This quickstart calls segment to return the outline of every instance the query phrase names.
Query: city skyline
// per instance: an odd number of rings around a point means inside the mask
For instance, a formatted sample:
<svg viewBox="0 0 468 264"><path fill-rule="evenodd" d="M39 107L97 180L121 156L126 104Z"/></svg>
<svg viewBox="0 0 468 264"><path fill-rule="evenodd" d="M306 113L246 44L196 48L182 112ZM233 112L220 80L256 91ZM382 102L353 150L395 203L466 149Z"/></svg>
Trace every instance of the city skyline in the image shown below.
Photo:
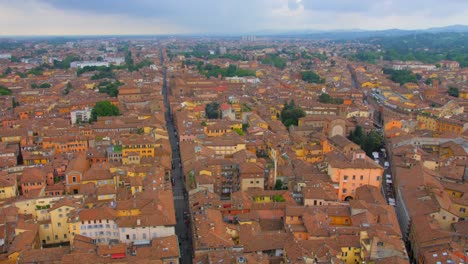
<svg viewBox="0 0 468 264"><path fill-rule="evenodd" d="M443 2L435 0L424 1L420 0L413 1L389 0L379 2L367 0L352 1L332 0L326 2L307 0L267 0L226 2L220 3L214 0L192 1L187 0L173 1L117 0L113 1L107 0L97 2L88 0L81 1L41 0L0 1L0 23L6 26L0 29L0 35L132 35L185 34L245 34L270 31L362 29L367 30L379 30L396 28L403 29L421 29L459 24L468 25L468 2L461 0L448 0Z"/></svg>

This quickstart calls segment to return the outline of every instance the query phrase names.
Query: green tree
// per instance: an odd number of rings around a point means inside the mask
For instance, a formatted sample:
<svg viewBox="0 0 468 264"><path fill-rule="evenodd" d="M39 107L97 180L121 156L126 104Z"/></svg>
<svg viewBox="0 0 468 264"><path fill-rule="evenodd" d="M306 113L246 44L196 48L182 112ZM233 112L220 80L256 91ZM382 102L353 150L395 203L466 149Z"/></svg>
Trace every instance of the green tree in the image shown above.
<svg viewBox="0 0 468 264"><path fill-rule="evenodd" d="M233 131L235 131L238 135L243 136L245 135L244 131L242 129L238 128L234 128Z"/></svg>
<svg viewBox="0 0 468 264"><path fill-rule="evenodd" d="M289 103L285 102L284 106L280 114L280 118L282 122L285 126L289 128L289 126L293 125L297 126L299 118L306 116L306 114L304 110L298 106L297 107L292 99Z"/></svg>
<svg viewBox="0 0 468 264"><path fill-rule="evenodd" d="M366 156L367 155L372 158L372 152L377 151L380 149L384 142L383 137L379 132L374 130L365 135L363 132L362 127L358 126L357 125L355 130L351 132L348 138L349 139L361 147L362 150L366 152Z"/></svg>
<svg viewBox="0 0 468 264"><path fill-rule="evenodd" d="M14 97L12 97L12 107L15 108L18 106L19 106L19 101L18 103Z"/></svg>
<svg viewBox="0 0 468 264"><path fill-rule="evenodd" d="M301 74L301 76L302 80L307 82L310 83L322 84L325 83L325 79L320 77L316 72L312 71L303 71Z"/></svg>
<svg viewBox="0 0 468 264"><path fill-rule="evenodd" d="M209 119L220 119L221 117L221 113L220 106L218 102L213 102L206 105L205 108L206 117Z"/></svg>
<svg viewBox="0 0 468 264"><path fill-rule="evenodd" d="M274 190L283 190L283 181L281 179L277 179L275 183Z"/></svg>
<svg viewBox="0 0 468 264"><path fill-rule="evenodd" d="M7 67L4 72L4 74L5 76L11 74L12 73L12 69L9 67Z"/></svg>
<svg viewBox="0 0 468 264"><path fill-rule="evenodd" d="M11 95L12 93L12 91L8 88L4 86L0 85L0 96L7 95Z"/></svg>
<svg viewBox="0 0 468 264"><path fill-rule="evenodd" d="M91 113L91 121L93 122L97 121L97 117L100 116L116 116L120 115L120 112L117 106L113 105L110 101L100 101L95 104L95 105Z"/></svg>
<svg viewBox="0 0 468 264"><path fill-rule="evenodd" d="M275 67L280 69L284 69L286 66L286 60L285 60L277 55L271 55L261 61L263 63L261 64L266 64L271 65Z"/></svg>
<svg viewBox="0 0 468 264"><path fill-rule="evenodd" d="M286 201L284 197L280 195L274 195L273 200L276 202L284 202Z"/></svg>
<svg viewBox="0 0 468 264"><path fill-rule="evenodd" d="M334 98L329 95L325 93L321 93L318 99L319 102L329 104L343 104L343 99L339 98Z"/></svg>
<svg viewBox="0 0 468 264"><path fill-rule="evenodd" d="M72 86L71 82L67 82L65 89L61 92L65 95L69 94L69 93L73 87Z"/></svg>
<svg viewBox="0 0 468 264"><path fill-rule="evenodd" d="M389 79L401 85L403 85L410 82L416 83L418 79L418 77L409 70L404 69L402 70L395 70L387 68L384 68L383 72L385 73L383 74L389 74Z"/></svg>
<svg viewBox="0 0 468 264"><path fill-rule="evenodd" d="M457 87L451 86L450 86L448 90L448 95L452 96L453 97L457 97L458 99L459 95L459 89Z"/></svg>
<svg viewBox="0 0 468 264"><path fill-rule="evenodd" d="M122 83L117 80L117 81L112 82L108 81L104 81L99 83L98 88L100 93L105 93L112 97L117 97L119 92L118 88L124 84Z"/></svg>

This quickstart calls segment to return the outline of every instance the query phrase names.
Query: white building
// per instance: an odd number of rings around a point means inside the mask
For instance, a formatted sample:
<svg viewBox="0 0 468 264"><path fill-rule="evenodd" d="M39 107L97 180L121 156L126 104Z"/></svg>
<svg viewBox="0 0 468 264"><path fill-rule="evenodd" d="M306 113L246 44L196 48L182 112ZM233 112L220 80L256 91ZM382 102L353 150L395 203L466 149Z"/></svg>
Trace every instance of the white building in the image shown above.
<svg viewBox="0 0 468 264"><path fill-rule="evenodd" d="M97 243L108 243L112 240L118 240L120 236L118 227L115 221L116 216L116 212L112 209L107 207L101 207L103 208L84 209L71 216L70 217L68 222L69 224L69 231L72 237L78 234L89 237L96 240Z"/></svg>
<svg viewBox="0 0 468 264"><path fill-rule="evenodd" d="M175 226L169 226L161 225L155 222L152 216L133 216L131 217L119 217L117 220L118 227L119 227L120 241L124 243L136 242L139 243L149 243L153 238L166 237L170 236L175 235Z"/></svg>
<svg viewBox="0 0 468 264"><path fill-rule="evenodd" d="M120 65L124 63L125 62L125 58L123 57L107 57L106 56L105 61L111 64L118 65Z"/></svg>
<svg viewBox="0 0 468 264"><path fill-rule="evenodd" d="M11 57L12 55L8 53L2 53L4 54L0 54L0 59L11 59Z"/></svg>
<svg viewBox="0 0 468 264"><path fill-rule="evenodd" d="M84 108L86 109L75 110L71 111L70 114L71 118L71 122L72 124L89 122L89 121L91 117L92 108L88 107Z"/></svg>
<svg viewBox="0 0 468 264"><path fill-rule="evenodd" d="M109 67L109 62L105 61L74 61L76 62L71 62L70 65L71 68L79 68L81 69L85 67L90 67L94 66L98 67L102 66Z"/></svg>

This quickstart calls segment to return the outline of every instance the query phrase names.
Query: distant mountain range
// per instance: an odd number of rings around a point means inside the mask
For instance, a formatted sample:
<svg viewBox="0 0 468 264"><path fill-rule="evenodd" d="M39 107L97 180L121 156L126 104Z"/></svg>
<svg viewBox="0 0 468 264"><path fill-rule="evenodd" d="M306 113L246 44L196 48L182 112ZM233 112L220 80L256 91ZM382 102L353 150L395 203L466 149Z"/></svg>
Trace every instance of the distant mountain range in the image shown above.
<svg viewBox="0 0 468 264"><path fill-rule="evenodd" d="M376 30L350 29L348 30L298 30L287 31L269 30L259 31L251 34L256 36L287 37L295 37L319 39L348 39L372 37L399 36L420 33L431 33L454 32L460 33L464 32L468 32L468 25L449 25L451 26L422 29L410 30L398 29Z"/></svg>

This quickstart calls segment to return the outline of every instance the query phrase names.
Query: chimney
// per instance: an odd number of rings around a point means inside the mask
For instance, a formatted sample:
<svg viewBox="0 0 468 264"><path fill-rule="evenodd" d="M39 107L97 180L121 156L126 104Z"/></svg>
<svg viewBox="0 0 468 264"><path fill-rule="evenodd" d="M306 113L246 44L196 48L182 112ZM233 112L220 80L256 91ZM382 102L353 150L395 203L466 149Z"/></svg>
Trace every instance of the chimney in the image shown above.
<svg viewBox="0 0 468 264"><path fill-rule="evenodd" d="M138 217L137 222L137 226L140 226L141 225L141 221Z"/></svg>

